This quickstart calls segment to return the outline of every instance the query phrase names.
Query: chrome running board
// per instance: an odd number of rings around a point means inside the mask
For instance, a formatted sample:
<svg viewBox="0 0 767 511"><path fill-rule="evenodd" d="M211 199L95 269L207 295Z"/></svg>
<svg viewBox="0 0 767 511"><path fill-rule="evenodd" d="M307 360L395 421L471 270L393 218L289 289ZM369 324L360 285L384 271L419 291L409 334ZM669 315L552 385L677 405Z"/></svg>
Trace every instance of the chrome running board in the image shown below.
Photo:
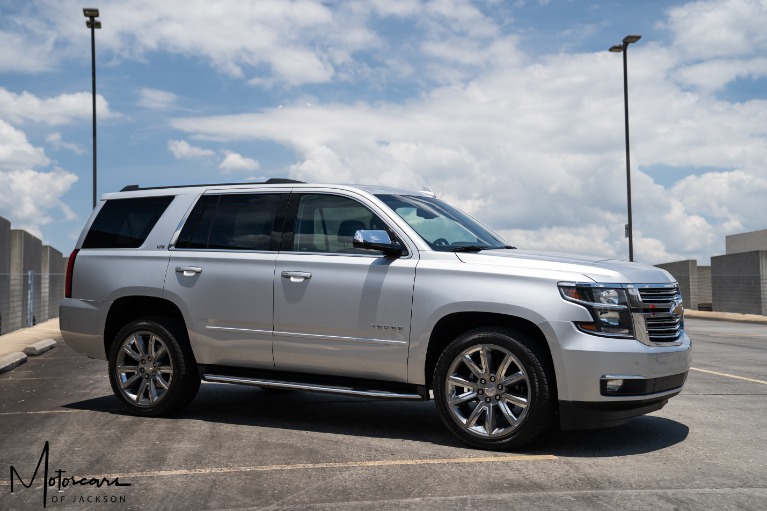
<svg viewBox="0 0 767 511"><path fill-rule="evenodd" d="M336 386L324 384L282 381L254 378L239 376L229 376L209 374L203 374L202 379L208 382L219 383L238 384L268 388L300 390L341 395L380 399L405 400L417 400L422 401L427 399L423 395L416 393L395 392L386 390L364 389L342 386Z"/></svg>

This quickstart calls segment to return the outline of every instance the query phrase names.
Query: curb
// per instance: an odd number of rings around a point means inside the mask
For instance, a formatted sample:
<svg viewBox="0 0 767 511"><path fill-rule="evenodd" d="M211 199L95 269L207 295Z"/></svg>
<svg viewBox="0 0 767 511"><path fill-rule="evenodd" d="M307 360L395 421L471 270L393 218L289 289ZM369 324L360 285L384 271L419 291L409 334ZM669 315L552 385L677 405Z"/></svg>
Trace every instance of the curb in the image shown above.
<svg viewBox="0 0 767 511"><path fill-rule="evenodd" d="M37 342L31 345L26 347L23 351L26 355L31 356L37 356L48 351L56 347L56 342L52 339L46 339Z"/></svg>
<svg viewBox="0 0 767 511"><path fill-rule="evenodd" d="M684 313L686 318L695 319L721 321L736 322L750 324L767 324L767 316L736 313L730 313L703 311L688 310L686 309Z"/></svg>
<svg viewBox="0 0 767 511"><path fill-rule="evenodd" d="M0 358L0 374L11 370L27 362L29 356L38 356L56 347L56 342L52 339L46 339L34 343L24 348L23 352L13 352Z"/></svg>
<svg viewBox="0 0 767 511"><path fill-rule="evenodd" d="M27 362L27 355L21 352L15 352L4 356L0 358L0 373L5 373L3 372L9 371Z"/></svg>

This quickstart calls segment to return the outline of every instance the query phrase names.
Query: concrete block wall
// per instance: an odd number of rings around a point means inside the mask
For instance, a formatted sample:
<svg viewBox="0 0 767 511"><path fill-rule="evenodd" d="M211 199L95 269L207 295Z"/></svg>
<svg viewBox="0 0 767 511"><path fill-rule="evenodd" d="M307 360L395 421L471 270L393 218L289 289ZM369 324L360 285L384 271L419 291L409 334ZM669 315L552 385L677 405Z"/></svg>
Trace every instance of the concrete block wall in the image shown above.
<svg viewBox="0 0 767 511"><path fill-rule="evenodd" d="M767 315L767 250L757 250L753 251L712 257L711 262L712 300L714 311Z"/></svg>
<svg viewBox="0 0 767 511"><path fill-rule="evenodd" d="M41 240L23 230L11 229L11 224L7 219L0 217L0 335L57 317L60 302L64 294L66 260L58 250L43 244Z"/></svg>
<svg viewBox="0 0 767 511"><path fill-rule="evenodd" d="M688 309L697 309L699 301L698 267L696 260L685 260L674 262L655 265L669 272L679 284L683 299L683 306Z"/></svg>
<svg viewBox="0 0 767 511"><path fill-rule="evenodd" d="M41 283L42 253L42 241L28 232L23 230L11 229L10 234L11 309L9 319L13 329L23 328L35 323L41 312Z"/></svg>
<svg viewBox="0 0 767 511"><path fill-rule="evenodd" d="M9 327L10 307L10 229L11 225L9 221L4 218L0 217L0 335L4 334L10 331Z"/></svg>
<svg viewBox="0 0 767 511"><path fill-rule="evenodd" d="M698 303L696 308L699 310L712 310L712 291L711 270L711 266L705 266L697 265L698 280Z"/></svg>
<svg viewBox="0 0 767 511"><path fill-rule="evenodd" d="M767 315L767 229L726 236L726 255L712 257L710 266L698 266L696 261L688 260L656 265L670 272L679 283L686 308L761 315Z"/></svg>
<svg viewBox="0 0 767 511"><path fill-rule="evenodd" d="M46 321L51 318L58 317L59 304L64 297L65 285L65 270L66 272L65 259L61 252L49 246L42 246L42 253L41 278L41 317L38 322Z"/></svg>
<svg viewBox="0 0 767 511"><path fill-rule="evenodd" d="M767 251L767 229L763 230L735 234L726 236L726 255L755 251Z"/></svg>

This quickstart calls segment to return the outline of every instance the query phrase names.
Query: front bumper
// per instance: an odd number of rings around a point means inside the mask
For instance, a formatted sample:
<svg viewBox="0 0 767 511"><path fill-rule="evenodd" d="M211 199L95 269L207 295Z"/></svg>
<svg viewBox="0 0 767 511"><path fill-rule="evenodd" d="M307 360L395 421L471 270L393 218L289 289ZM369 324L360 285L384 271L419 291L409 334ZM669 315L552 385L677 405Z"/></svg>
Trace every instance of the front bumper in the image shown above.
<svg viewBox="0 0 767 511"><path fill-rule="evenodd" d="M558 339L557 343L550 346L556 373L561 425L563 429L579 429L618 425L626 422L631 418L661 409L669 399L681 391L692 362L691 341L683 331L678 342L667 346L649 346L634 339L606 338L588 334L578 330L572 322L561 321L542 325L550 339ZM627 383L626 389L617 392L607 392L606 380L624 378Z"/></svg>
<svg viewBox="0 0 767 511"><path fill-rule="evenodd" d="M560 426L562 430L592 429L617 426L629 422L632 418L656 411L664 407L670 398L678 394L681 389L671 394L637 401L611 402L587 402L559 401L560 421Z"/></svg>

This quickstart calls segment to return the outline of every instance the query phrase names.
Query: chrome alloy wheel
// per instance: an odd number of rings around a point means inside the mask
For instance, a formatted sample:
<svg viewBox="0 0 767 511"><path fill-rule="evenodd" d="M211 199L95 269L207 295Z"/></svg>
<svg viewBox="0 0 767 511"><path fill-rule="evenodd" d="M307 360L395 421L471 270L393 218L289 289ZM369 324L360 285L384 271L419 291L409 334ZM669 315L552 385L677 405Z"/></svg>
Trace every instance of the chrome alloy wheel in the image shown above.
<svg viewBox="0 0 767 511"><path fill-rule="evenodd" d="M118 353L114 371L114 375L123 396L134 405L141 407L153 407L165 396L173 381L173 364L168 347L163 339L150 331L137 331L132 333L124 340Z"/></svg>
<svg viewBox="0 0 767 511"><path fill-rule="evenodd" d="M445 393L452 418L467 432L485 438L493 439L504 437L520 426L527 416L531 389L529 377L519 360L508 350L499 346L490 344L480 344L468 348L455 357L448 371L445 381Z"/></svg>

